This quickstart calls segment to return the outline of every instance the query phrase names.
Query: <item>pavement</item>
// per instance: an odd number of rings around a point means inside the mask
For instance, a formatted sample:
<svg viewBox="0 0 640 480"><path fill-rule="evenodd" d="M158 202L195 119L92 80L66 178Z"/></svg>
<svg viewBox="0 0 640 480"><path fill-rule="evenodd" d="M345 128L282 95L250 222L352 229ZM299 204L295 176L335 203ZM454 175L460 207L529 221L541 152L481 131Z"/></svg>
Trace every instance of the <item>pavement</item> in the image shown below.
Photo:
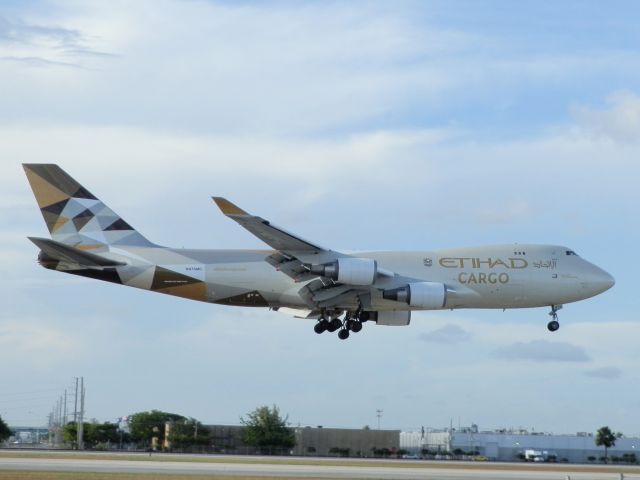
<svg viewBox="0 0 640 480"><path fill-rule="evenodd" d="M379 479L438 480L610 480L640 480L640 470L636 473L625 473L623 477L609 467L560 465L541 465L511 464L506 469L504 464L483 464L455 463L430 465L426 462L417 462L413 464L383 465L375 461L366 462L359 461L357 465L346 462L342 464L329 464L307 465L296 463L243 463L236 460L232 462L217 461L212 463L196 458L192 461L172 461L170 457L165 461L149 460L122 460L91 458L78 458L42 458L0 457L0 473L4 470L115 473L140 474L168 474L202 476L226 475L231 476L259 476L283 478Z"/></svg>

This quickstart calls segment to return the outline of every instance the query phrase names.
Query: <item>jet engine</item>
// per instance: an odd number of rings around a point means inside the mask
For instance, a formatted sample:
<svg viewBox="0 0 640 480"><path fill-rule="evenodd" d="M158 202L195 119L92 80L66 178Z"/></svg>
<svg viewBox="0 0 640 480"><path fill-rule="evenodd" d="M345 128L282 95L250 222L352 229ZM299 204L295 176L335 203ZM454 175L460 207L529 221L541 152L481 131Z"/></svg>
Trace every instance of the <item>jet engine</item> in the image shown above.
<svg viewBox="0 0 640 480"><path fill-rule="evenodd" d="M320 265L313 265L309 266L310 272L317 275L328 277L338 282L353 285L373 285L376 279L378 273L377 262L371 259L347 257L348 258L340 258L336 261L328 264Z"/></svg>
<svg viewBox="0 0 640 480"><path fill-rule="evenodd" d="M409 284L404 287L383 291L383 298L405 303L412 307L427 309L438 309L443 308L446 302L446 287L443 283L433 282L418 282Z"/></svg>

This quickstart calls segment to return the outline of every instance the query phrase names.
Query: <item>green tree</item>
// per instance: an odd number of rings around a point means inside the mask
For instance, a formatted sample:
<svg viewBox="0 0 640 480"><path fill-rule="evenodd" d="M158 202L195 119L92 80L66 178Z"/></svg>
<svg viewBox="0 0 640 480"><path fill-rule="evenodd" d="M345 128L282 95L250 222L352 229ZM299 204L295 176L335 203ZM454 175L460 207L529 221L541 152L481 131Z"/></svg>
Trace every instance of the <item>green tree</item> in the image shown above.
<svg viewBox="0 0 640 480"><path fill-rule="evenodd" d="M260 448L265 453L270 449L292 448L295 444L295 438L293 430L288 427L288 417L282 418L279 411L278 407L274 405L271 409L267 406L262 406L247 415L247 419L241 417L240 421L244 427L241 434L243 442L247 445Z"/></svg>
<svg viewBox="0 0 640 480"><path fill-rule="evenodd" d="M191 418L185 418L185 419L172 422L169 435L169 441L172 449L185 449L194 446L204 446L210 444L210 432L204 425L195 419Z"/></svg>
<svg viewBox="0 0 640 480"><path fill-rule="evenodd" d="M615 433L607 426L604 426L597 430L595 441L596 446L604 446L605 450L604 457L604 463L607 463L607 455L608 449L614 446L617 439L623 436L621 432Z"/></svg>
<svg viewBox="0 0 640 480"><path fill-rule="evenodd" d="M140 445L150 446L153 437L157 437L160 444L164 443L165 427L165 422L175 422L184 421L185 417L180 415L156 410L144 412L139 412L132 415L129 421L130 434L132 440Z"/></svg>
<svg viewBox="0 0 640 480"><path fill-rule="evenodd" d="M8 439L12 434L12 432L8 426L0 416L0 442L2 442Z"/></svg>
<svg viewBox="0 0 640 480"><path fill-rule="evenodd" d="M63 440L65 443L75 445L77 440L77 426L75 422L69 422L64 426L63 431ZM84 423L85 427L89 424Z"/></svg>
<svg viewBox="0 0 640 480"><path fill-rule="evenodd" d="M118 425L114 423L106 422L103 423L91 422L84 430L85 441L92 447L94 448L102 444L117 444L119 440Z"/></svg>
<svg viewBox="0 0 640 480"><path fill-rule="evenodd" d="M116 444L120 443L120 433L118 429L118 424L107 422L102 423L94 422L83 422L83 440L87 448L95 448L101 445ZM66 443L71 444L75 444L77 440L77 427L75 422L69 422L64 426L63 433L63 438Z"/></svg>

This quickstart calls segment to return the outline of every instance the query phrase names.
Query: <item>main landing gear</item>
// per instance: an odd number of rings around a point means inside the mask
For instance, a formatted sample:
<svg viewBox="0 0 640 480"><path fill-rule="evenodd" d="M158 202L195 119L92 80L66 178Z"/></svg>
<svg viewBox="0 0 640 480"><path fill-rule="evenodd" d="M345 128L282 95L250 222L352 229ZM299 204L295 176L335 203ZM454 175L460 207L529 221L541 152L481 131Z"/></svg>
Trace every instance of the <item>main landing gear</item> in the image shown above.
<svg viewBox="0 0 640 480"><path fill-rule="evenodd" d="M319 320L314 327L314 331L318 334L320 334L326 331L334 332L342 327L343 323L339 317L335 317L328 319L323 316Z"/></svg>
<svg viewBox="0 0 640 480"><path fill-rule="evenodd" d="M554 332L558 330L560 326L559 322L558 321L558 316L557 312L564 307L561 305L551 305L551 310L549 314L552 318L552 320L548 323L547 327L549 331Z"/></svg>
<svg viewBox="0 0 640 480"><path fill-rule="evenodd" d="M339 316L335 316L328 319L323 314L314 327L314 331L318 334L324 333L325 331L334 332L339 329L338 336L341 340L345 340L350 337L350 332L357 333L361 331L363 323L369 320L369 313L367 312L355 311L357 312L347 312L342 320Z"/></svg>

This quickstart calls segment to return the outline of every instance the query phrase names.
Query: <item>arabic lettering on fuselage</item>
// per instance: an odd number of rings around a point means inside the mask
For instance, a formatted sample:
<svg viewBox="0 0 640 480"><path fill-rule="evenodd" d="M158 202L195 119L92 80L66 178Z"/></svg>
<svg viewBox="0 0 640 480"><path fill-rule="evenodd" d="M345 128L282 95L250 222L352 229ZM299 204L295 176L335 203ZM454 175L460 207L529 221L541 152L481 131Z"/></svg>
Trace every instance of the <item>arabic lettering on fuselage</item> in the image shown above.
<svg viewBox="0 0 640 480"><path fill-rule="evenodd" d="M536 268L541 269L541 268L554 269L557 267L557 259L549 259L551 260L543 261L533 262L533 266Z"/></svg>

